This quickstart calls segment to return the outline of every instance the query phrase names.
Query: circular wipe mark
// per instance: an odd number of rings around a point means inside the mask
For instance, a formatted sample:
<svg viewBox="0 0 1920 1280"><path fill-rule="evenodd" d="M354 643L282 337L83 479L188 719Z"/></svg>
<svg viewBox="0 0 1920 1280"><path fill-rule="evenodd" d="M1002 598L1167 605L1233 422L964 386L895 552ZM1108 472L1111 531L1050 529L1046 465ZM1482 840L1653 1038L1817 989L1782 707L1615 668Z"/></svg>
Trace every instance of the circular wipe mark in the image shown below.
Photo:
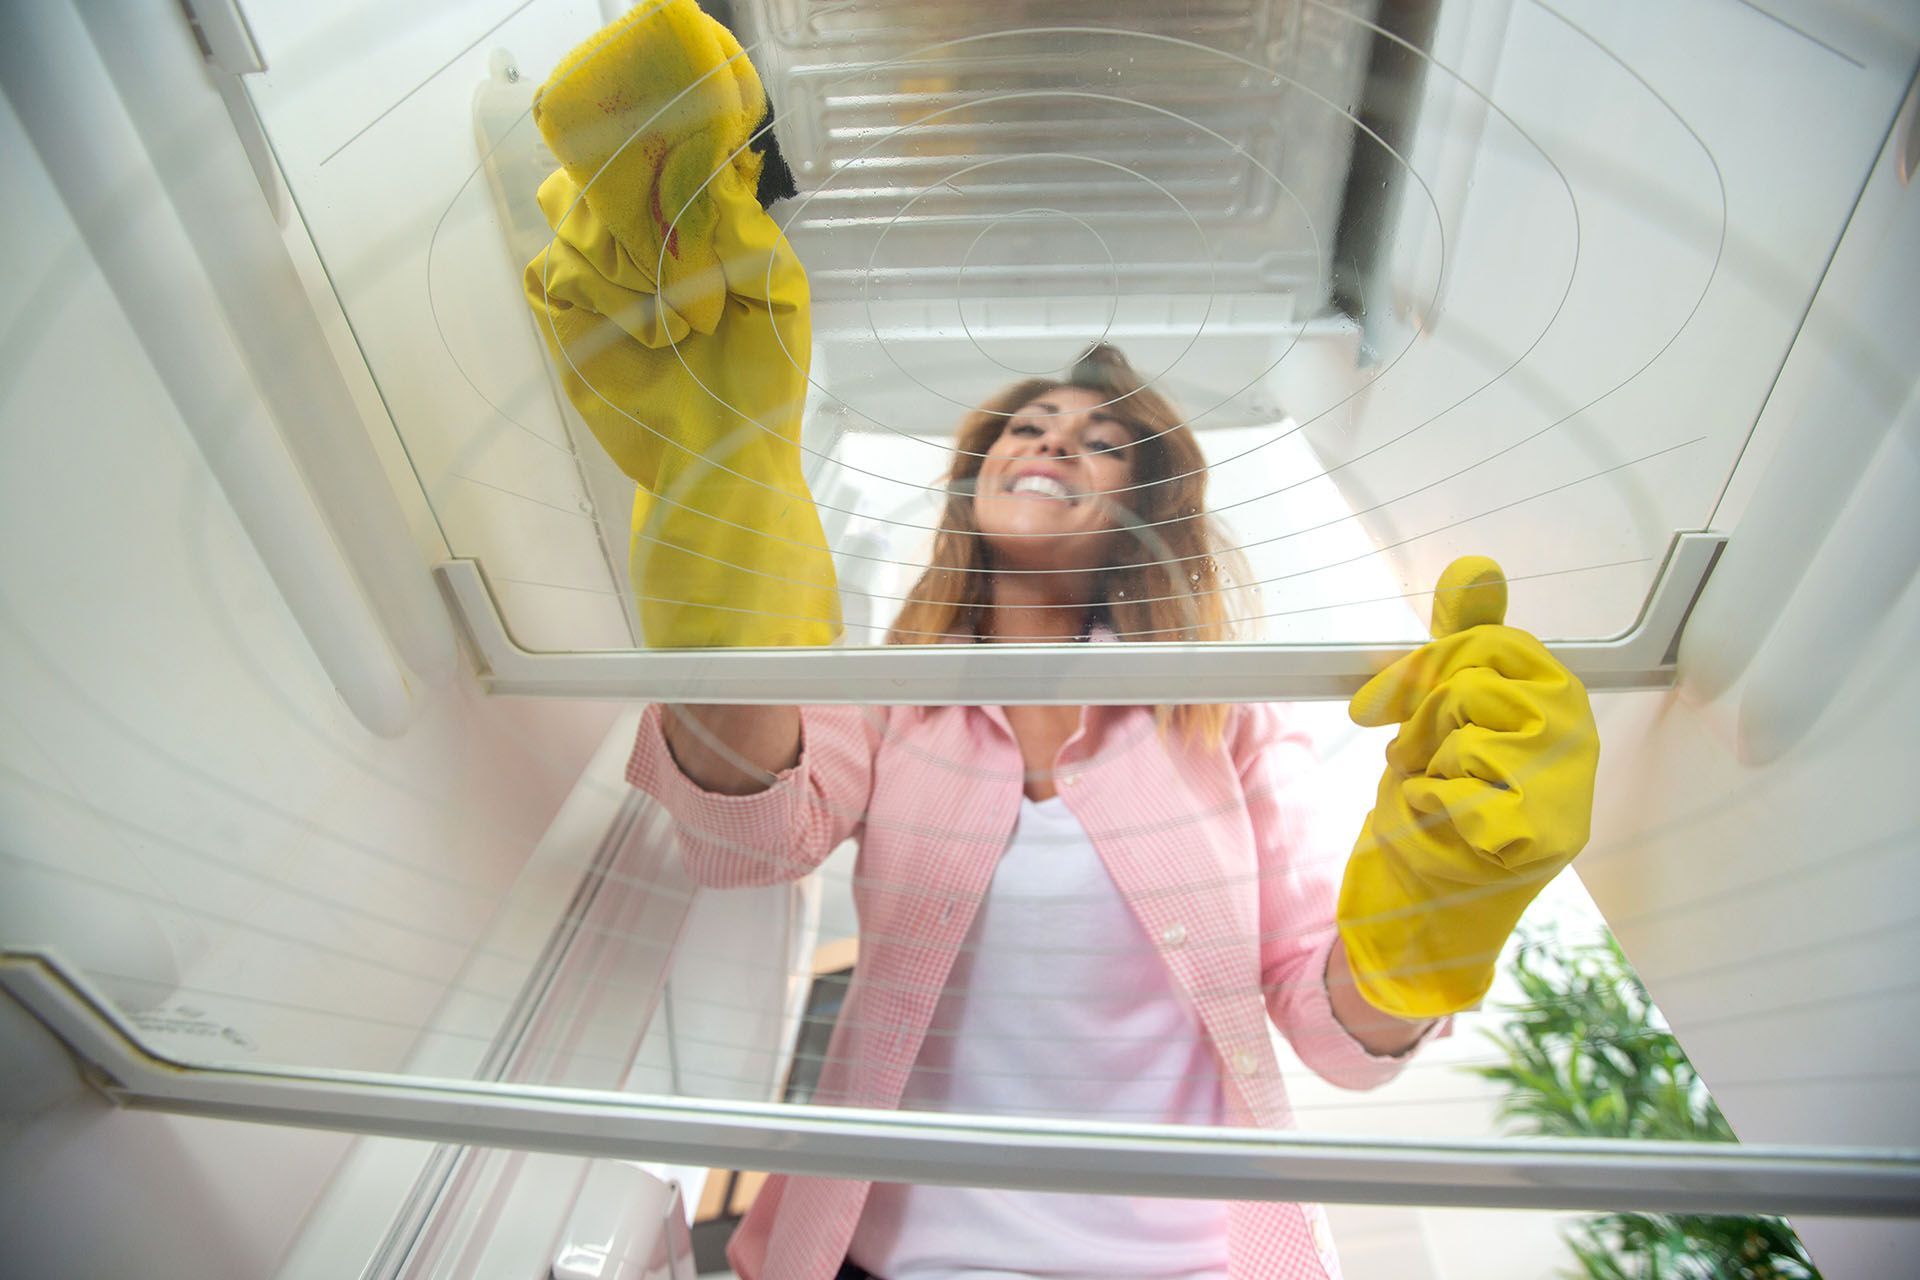
<svg viewBox="0 0 1920 1280"><path fill-rule="evenodd" d="M961 261L954 294L961 326L974 350L1000 367L1018 376L1045 376L1057 373L1076 351L1061 360L1046 341L1047 330L1062 330L1079 335L1068 340L1077 346L1106 341L1120 310L1120 274L1111 247L1086 218L1052 208L1033 206L993 220L974 237ZM1049 300L1037 332L983 337L979 331L992 327L991 303L1037 259L1088 260L1090 256L1074 247L1089 240L1106 260L1106 291ZM978 296L969 298L969 272ZM1025 363L1014 363L1015 354L1025 355ZM976 266L977 257L985 259L985 266Z"/></svg>
<svg viewBox="0 0 1920 1280"><path fill-rule="evenodd" d="M881 354L908 380L933 397L964 413L976 409L977 388L969 392L958 386L948 390L932 384L927 375L956 376L974 381L974 374L966 370L950 371L943 360L920 369L909 367L889 343L877 316L871 283L888 277L880 261L882 250L895 228L912 215L918 204L938 192L952 189L955 179L969 178L968 188L976 187L976 175L999 167L1044 162L1052 167L1075 164L1090 165L1109 176L1116 173L1152 189L1192 230L1196 251L1182 260L1205 282L1199 293L1204 305L1179 347L1161 368L1141 374L1146 385L1154 385L1191 352L1202 336L1219 300L1218 269L1203 221L1167 185L1129 165L1102 157L1072 152L1035 152L978 161L952 172L939 182L929 184L907 199L882 228L869 251L862 292L869 333ZM997 95L987 102L1040 97L1099 98L1138 107L1147 105L1106 95L1047 91ZM1055 373L1086 344L1079 339L1059 364L1046 367L1044 373ZM879 416L861 414L885 427Z"/></svg>

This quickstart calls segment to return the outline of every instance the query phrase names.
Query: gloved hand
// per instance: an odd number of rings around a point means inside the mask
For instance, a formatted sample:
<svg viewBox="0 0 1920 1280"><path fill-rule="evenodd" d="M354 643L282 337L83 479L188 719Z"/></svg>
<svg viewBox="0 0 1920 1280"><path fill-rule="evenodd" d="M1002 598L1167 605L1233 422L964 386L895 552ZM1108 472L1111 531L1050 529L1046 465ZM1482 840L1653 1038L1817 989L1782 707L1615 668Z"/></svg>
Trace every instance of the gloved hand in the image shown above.
<svg viewBox="0 0 1920 1280"><path fill-rule="evenodd" d="M1351 700L1349 716L1363 727L1401 723L1370 814L1347 866L1338 904L1338 925L1357 988L1370 1004L1387 1013L1412 1020L1470 1008L1490 987L1500 949L1529 901L1586 844L1600 744L1585 689L1532 635L1502 624L1507 586L1499 565L1483 557L1465 557L1448 566L1435 590L1431 641L1375 676Z"/></svg>
<svg viewBox="0 0 1920 1280"><path fill-rule="evenodd" d="M564 59L534 100L533 117L562 166L541 185L538 199L556 238L525 270L524 289L573 403L616 463L637 482L629 562L646 644L657 647L825 644L841 630L832 559L801 469L798 442L811 350L809 289L803 267L757 197L766 161L749 143L771 115L758 77L731 34L688 0L636 7Z"/></svg>

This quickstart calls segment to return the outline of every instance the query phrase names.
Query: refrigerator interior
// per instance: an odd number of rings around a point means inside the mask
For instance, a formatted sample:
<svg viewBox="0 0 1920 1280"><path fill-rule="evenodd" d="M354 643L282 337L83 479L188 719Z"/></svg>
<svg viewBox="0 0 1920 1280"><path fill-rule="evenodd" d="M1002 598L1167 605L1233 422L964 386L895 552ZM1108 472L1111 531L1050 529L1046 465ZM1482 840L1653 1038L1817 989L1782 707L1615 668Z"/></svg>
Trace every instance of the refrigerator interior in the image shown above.
<svg viewBox="0 0 1920 1280"><path fill-rule="evenodd" d="M1911 120L1920 17L1910 5L1433 3L715 0L765 81L801 194L772 209L811 277L815 328L801 450L838 574L845 647L877 646L928 555L959 417L1009 381L1061 372L1090 340L1110 340L1185 411L1209 463L1209 501L1244 559L1238 645L1417 644L1437 572L1458 554L1493 553L1513 580L1512 620L1554 643L1607 640L1634 627L1678 532L1730 535L1679 644L1677 687L1597 697L1605 753L1593 844L1529 917L1566 944L1616 934L1742 1141L1912 1151L1916 992L1911 645L1920 635L1913 350L1920 349ZM553 164L527 109L555 62L624 7L611 1L194 4L197 33L168 5L122 15L49 4L0 62L9 283L0 317L0 680L0 944L58 956L151 1052L200 1068L624 1091L638 1098L774 1103L803 1090L815 976L851 937L852 843L797 886L700 892L679 864L668 819L623 781L638 708L612 688L503 698L476 679L466 607L434 587L433 565L470 562L503 631L530 655L648 654L625 564L632 489L566 401L522 294L522 269L552 236L531 196ZM355 1136L104 1107L31 1015L0 1000L0 1271L316 1276L691 1275L683 1229L707 1187L705 1166ZM1384 1090L1343 1095L1282 1055L1300 1131L1430 1141L1507 1133L1485 1065L1506 986ZM1347 1205L1333 1212L1349 1275L1530 1276L1560 1247L1552 1214ZM1385 739L1325 701L1300 708L1319 741L1323 858L1341 860L1369 803ZM75 136L137 139L107 207L81 207L48 150L29 55L70 54ZM1917 1242L1912 1222L1797 1221L1827 1275L1890 1275ZM102 245L120 225L181 244L178 304L137 294ZM300 322L266 336L231 301L269 276ZM206 354L197 401L158 345L172 304L181 352ZM263 363L269 338L325 368ZM324 405L324 433L287 423Z"/></svg>

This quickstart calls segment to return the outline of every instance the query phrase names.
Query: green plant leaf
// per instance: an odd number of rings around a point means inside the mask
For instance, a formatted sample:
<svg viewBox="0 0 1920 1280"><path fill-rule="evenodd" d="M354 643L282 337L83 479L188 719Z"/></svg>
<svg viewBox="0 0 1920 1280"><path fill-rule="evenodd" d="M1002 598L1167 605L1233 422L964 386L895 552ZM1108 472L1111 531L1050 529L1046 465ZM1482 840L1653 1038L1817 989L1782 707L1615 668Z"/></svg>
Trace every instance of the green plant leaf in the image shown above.
<svg viewBox="0 0 1920 1280"><path fill-rule="evenodd" d="M1521 1132L1550 1136L1596 1136L1708 1142L1734 1141L1732 1131L1614 938L1565 946L1552 932L1528 927L1507 963L1524 1001L1509 1010L1500 1027L1483 1033L1504 1061L1465 1069L1505 1089L1498 1111L1503 1122ZM1564 1238L1587 1280L1821 1280L1802 1244L1783 1218L1622 1213L1597 1216L1568 1229Z"/></svg>

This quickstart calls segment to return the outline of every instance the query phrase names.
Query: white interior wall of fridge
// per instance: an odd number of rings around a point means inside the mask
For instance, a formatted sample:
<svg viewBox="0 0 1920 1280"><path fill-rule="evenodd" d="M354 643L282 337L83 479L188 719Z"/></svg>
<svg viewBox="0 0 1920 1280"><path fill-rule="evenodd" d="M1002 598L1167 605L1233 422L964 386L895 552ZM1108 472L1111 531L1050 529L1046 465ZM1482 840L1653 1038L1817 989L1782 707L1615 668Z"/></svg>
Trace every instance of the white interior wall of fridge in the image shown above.
<svg viewBox="0 0 1920 1280"><path fill-rule="evenodd" d="M439 689L403 738L379 740L347 716L164 395L8 113L6 223L21 275L6 316L7 891L7 941L46 934L163 1038L359 1063L407 1064L505 926L527 961L595 847L623 727L611 705L484 699L463 684ZM1564 569L1577 555L1557 533L1604 529L1607 549L1633 562L1704 510L1740 535L1749 497L1797 422L1836 401L1864 420L1900 412L1892 392L1818 369L1906 368L1913 294L1883 269L1912 231L1886 231L1834 303L1847 317L1780 369L1838 237L1902 92L1916 42L1909 14L1861 9L1795 16L1819 41L1753 10L1685 10L1692 34L1645 36L1621 13L1582 14L1702 132L1747 234L1728 240L1701 310L1632 292L1651 273L1697 279L1707 235L1688 185L1652 228L1620 226L1564 325L1550 360L1477 404L1473 439L1515 440L1636 368L1652 335L1678 330L1654 370L1471 487L1345 524L1345 537L1393 542L1481 508L1489 489L1518 499L1669 442L1676 423L1707 423L1706 459L1481 518L1474 535ZM1615 695L1606 706L1611 794L1584 876L1745 1138L1915 1142L1886 1128L1908 1090L1914 1017L1899 884L1910 883L1911 823L1899 766L1912 758L1897 711L1920 696L1901 658L1920 634L1912 591L1889 600L1803 749L1762 765L1740 760L1739 686L1706 699ZM436 270L421 220L473 175L474 154L409 144L344 178L338 203L303 190L302 208L357 345L407 443L398 481L426 493L447 540L530 584L518 611L558 643L624 643L599 507L549 395L506 254L475 190L466 251L498 272ZM336 1136L101 1110L21 1026L5 1037L23 1087L7 1124L1 1237L22 1272L128 1272L138 1260L237 1276L273 1273L349 1148ZM1259 391L1306 429L1269 451L1304 476L1365 450L1436 405L1434 386L1498 369L1504 331L1450 319L1517 320L1525 309L1469 267L1478 255L1554 258L1562 228L1507 189L1534 190L1494 153L1463 188L1448 315L1436 320L1405 299L1394 320L1424 335L1398 380L1374 379L1351 401L1361 330L1336 326L1312 337L1286 378ZM320 91L273 123L284 163L316 162L379 103L498 16L451 5L402 18L368 8L302 18L299 49L363 96ZM1539 9L1519 5L1505 19L1499 56L1464 47L1517 102L1554 98L1552 47L1568 33ZM1384 601L1362 624L1403 635L1413 615L1391 597L1426 580L1451 551L1414 542L1319 602ZM1831 1275L1885 1275L1913 1248L1905 1228L1802 1223ZM1429 475L1459 442L1432 432L1428 451L1305 490L1334 513L1362 511ZM1534 602L1547 630L1603 631L1646 585L1626 568ZM437 318L454 350L484 353L518 424L471 429L479 404L447 365L400 359ZM524 66L544 65L604 16L578 4L512 20ZM1780 89L1759 102L1702 72L1685 52L1721 41ZM859 389L870 351L830 339L820 358L839 389ZM1223 369L1259 368L1278 339L1256 336ZM432 78L385 126L403 127L441 91ZM296 16L247 6L263 42ZM1564 149L1595 164L1592 192L1609 191L1603 160L1572 138ZM470 110L471 79L446 90L449 119ZM141 1193L96 1177L105 1164L134 1171ZM1625 113L1622 135L1680 138ZM1277 419L1219 428L1214 441L1274 428ZM1753 904L1726 911L1728 884L1751 884ZM419 449L423 421L445 428L437 453ZM421 190L382 227L368 212ZM1457 1234L1459 1218L1438 1215L1421 1231ZM1632 212L1587 199L1602 224ZM339 258L333 236L369 247ZM472 1054L475 1030L446 1040Z"/></svg>
<svg viewBox="0 0 1920 1280"><path fill-rule="evenodd" d="M18 270L6 300L5 485L5 884L0 914L10 944L50 944L175 1044L216 1045L242 1058L262 1044L401 1065L522 882L533 851L618 712L599 703L488 701L462 682L431 690L420 720L400 739L378 738L356 720L330 684L170 402L8 108L1 108L7 232ZM41 1031L10 1008L5 1171L5 1270L12 1274L269 1274L349 1142L336 1136L110 1110L56 1057L34 1056Z"/></svg>

